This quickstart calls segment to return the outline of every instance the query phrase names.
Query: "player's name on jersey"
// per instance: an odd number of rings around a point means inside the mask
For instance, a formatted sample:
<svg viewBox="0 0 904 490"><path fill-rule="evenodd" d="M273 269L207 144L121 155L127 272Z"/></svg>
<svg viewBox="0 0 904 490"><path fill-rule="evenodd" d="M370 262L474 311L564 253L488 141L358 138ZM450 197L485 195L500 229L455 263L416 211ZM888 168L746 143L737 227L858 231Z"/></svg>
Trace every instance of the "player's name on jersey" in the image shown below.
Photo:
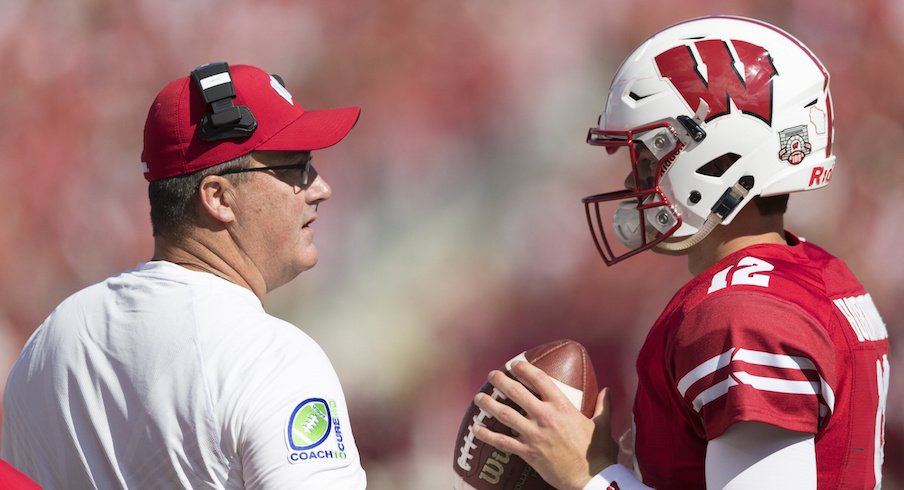
<svg viewBox="0 0 904 490"><path fill-rule="evenodd" d="M860 342L884 340L888 337L886 326L879 313L869 294L865 294L860 296L846 297L832 300L846 318L856 334Z"/></svg>

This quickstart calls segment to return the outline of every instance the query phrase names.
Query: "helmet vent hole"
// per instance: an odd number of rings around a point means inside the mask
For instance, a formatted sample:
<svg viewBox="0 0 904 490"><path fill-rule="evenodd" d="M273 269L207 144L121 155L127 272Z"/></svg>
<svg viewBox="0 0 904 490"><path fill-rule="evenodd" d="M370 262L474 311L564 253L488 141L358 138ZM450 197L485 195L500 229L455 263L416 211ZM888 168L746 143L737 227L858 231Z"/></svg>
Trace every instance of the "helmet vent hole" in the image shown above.
<svg viewBox="0 0 904 490"><path fill-rule="evenodd" d="M804 106L805 108L808 107L815 106L819 100L815 99L814 100Z"/></svg>
<svg viewBox="0 0 904 490"><path fill-rule="evenodd" d="M710 161L696 170L696 173L703 175L714 177L721 177L724 173L728 171L735 162L740 159L740 155L732 153L727 153Z"/></svg>

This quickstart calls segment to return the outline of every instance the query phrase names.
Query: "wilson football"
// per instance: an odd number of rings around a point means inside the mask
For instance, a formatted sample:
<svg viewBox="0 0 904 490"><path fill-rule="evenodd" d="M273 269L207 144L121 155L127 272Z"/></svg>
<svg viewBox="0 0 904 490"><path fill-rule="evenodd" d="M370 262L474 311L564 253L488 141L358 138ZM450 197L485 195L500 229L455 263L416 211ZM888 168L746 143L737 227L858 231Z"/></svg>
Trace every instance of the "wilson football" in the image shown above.
<svg viewBox="0 0 904 490"><path fill-rule="evenodd" d="M453 461L455 476L453 488L459 490L543 490L553 489L537 473L518 456L501 451L478 440L473 433L474 424L479 423L494 431L511 435L511 430L477 407L472 401L462 421L458 433ZM508 361L502 369L510 376L514 377L510 370L515 360L524 360L541 369L554 379L557 385L580 411L587 417L592 417L598 390L595 372L585 348L573 340L558 340L529 349ZM479 390L520 411L519 407L487 383ZM536 392L530 385L519 380L532 391Z"/></svg>

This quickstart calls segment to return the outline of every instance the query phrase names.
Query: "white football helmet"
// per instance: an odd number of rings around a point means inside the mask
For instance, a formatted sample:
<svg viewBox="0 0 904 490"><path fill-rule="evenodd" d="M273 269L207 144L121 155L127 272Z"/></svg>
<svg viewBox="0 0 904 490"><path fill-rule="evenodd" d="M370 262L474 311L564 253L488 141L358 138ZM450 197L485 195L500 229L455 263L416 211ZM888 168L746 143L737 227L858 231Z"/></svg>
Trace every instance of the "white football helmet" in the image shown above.
<svg viewBox="0 0 904 490"><path fill-rule="evenodd" d="M769 196L824 187L830 179L835 160L832 150L833 118L828 72L814 54L794 37L776 27L757 20L728 16L714 16L690 20L668 27L649 38L626 59L615 74L598 127L590 128L587 143L605 147L611 154L624 146L631 157L632 189L589 196L583 199L594 242L608 266L651 247L678 252L698 243L718 224L727 224L755 196ZM613 217L603 220L600 204L620 201ZM607 238L607 227L627 250L617 250ZM652 164L647 169L644 158Z"/></svg>

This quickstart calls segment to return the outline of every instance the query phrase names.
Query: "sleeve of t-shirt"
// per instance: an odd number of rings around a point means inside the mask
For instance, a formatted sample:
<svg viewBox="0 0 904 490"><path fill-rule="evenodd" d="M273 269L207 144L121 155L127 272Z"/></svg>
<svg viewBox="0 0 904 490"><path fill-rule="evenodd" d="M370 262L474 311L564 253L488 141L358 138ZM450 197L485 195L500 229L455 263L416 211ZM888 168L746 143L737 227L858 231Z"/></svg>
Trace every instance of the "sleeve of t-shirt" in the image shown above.
<svg viewBox="0 0 904 490"><path fill-rule="evenodd" d="M835 363L834 349L828 336L814 318L797 305L771 295L746 292L727 292L707 299L687 313L676 333L667 355L677 386L689 409L700 416L708 441L718 437L734 423L742 421L762 422L793 431L815 434L820 425L826 423L834 405Z"/></svg>
<svg viewBox="0 0 904 490"><path fill-rule="evenodd" d="M236 400L235 417L232 423L237 458L241 465L241 488L280 489L322 489L363 490L366 486L366 478L354 440L347 404L339 379L326 355L316 343L294 327L288 326L291 331L284 331L271 340L272 348L263 348L253 370L248 371L243 382L244 388Z"/></svg>
<svg viewBox="0 0 904 490"><path fill-rule="evenodd" d="M706 482L708 488L736 489L741 488L817 488L814 436L801 434L754 423L742 423L735 425L724 434L709 442L706 459ZM653 490L641 482L635 474L619 463L606 468L589 481L583 490Z"/></svg>
<svg viewBox="0 0 904 490"><path fill-rule="evenodd" d="M708 442L706 454L706 487L728 490L759 488L817 489L817 473L814 435L793 432L756 422L743 422L732 425L724 434Z"/></svg>

